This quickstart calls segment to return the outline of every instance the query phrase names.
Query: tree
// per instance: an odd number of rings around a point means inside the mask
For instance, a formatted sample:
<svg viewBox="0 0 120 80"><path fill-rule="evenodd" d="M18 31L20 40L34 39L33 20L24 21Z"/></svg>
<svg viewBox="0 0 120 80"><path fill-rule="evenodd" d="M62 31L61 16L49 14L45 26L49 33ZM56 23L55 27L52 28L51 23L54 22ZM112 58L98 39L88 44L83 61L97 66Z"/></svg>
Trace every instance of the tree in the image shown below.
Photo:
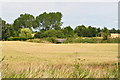
<svg viewBox="0 0 120 80"><path fill-rule="evenodd" d="M118 29L117 32L118 33L120 34L120 29Z"/></svg>
<svg viewBox="0 0 120 80"><path fill-rule="evenodd" d="M47 37L51 37L64 38L64 35L61 30L57 30L51 29L50 30L38 32L35 34L35 38L42 38Z"/></svg>
<svg viewBox="0 0 120 80"><path fill-rule="evenodd" d="M24 38L31 38L32 36L32 31L28 28L24 28L20 30L19 37Z"/></svg>
<svg viewBox="0 0 120 80"><path fill-rule="evenodd" d="M113 27L110 31L110 33L117 33L117 30L114 28Z"/></svg>
<svg viewBox="0 0 120 80"><path fill-rule="evenodd" d="M108 27L104 27L101 32L101 36L103 37L103 40L107 40L110 35L110 31L106 28Z"/></svg>
<svg viewBox="0 0 120 80"><path fill-rule="evenodd" d="M89 28L88 26L88 28L90 32L90 37L96 37L97 33L98 33L96 28L94 27Z"/></svg>
<svg viewBox="0 0 120 80"><path fill-rule="evenodd" d="M99 28L97 28L97 32L100 33L101 31L101 29Z"/></svg>
<svg viewBox="0 0 120 80"><path fill-rule="evenodd" d="M100 28L97 28L97 36L100 37L101 37L101 32L100 34L101 30Z"/></svg>
<svg viewBox="0 0 120 80"><path fill-rule="evenodd" d="M22 28L27 28L31 29L31 27L35 27L37 24L35 21L35 19L33 15L27 14L21 14L20 17L19 17L14 21L13 25L15 29L16 30L20 30Z"/></svg>
<svg viewBox="0 0 120 80"><path fill-rule="evenodd" d="M47 37L52 37L63 38L64 36L65 35L61 32L63 31L51 29L49 30L48 30L44 32L46 38Z"/></svg>
<svg viewBox="0 0 120 80"><path fill-rule="evenodd" d="M78 36L82 37L83 36L83 32L81 31L85 30L86 27L83 25L79 26L77 26L74 31Z"/></svg>
<svg viewBox="0 0 120 80"><path fill-rule="evenodd" d="M61 20L62 18L62 14L60 12L56 12L55 14L55 12L49 13L43 12L45 13L41 14L38 16L36 18L37 27L33 27L36 28L40 29L39 30L43 29L44 30L54 29L57 30L62 29L60 27L62 24Z"/></svg>
<svg viewBox="0 0 120 80"><path fill-rule="evenodd" d="M67 37L73 37L74 35L74 30L69 26L68 26L64 28L63 27L62 31L66 38Z"/></svg>
<svg viewBox="0 0 120 80"><path fill-rule="evenodd" d="M7 22L5 21L0 18L0 25L1 31L0 38L3 40L7 40L9 37L14 36L12 37L16 36L16 33L12 25L12 24L5 23Z"/></svg>

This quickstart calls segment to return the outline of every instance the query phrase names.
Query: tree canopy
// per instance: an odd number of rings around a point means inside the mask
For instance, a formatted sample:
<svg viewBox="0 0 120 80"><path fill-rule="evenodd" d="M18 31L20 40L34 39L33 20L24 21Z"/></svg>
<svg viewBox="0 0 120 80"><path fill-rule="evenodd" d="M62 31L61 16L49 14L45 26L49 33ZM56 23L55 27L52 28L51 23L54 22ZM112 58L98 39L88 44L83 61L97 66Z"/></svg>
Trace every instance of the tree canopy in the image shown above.
<svg viewBox="0 0 120 80"><path fill-rule="evenodd" d="M54 12L48 13L44 12L44 13L39 15L39 16L36 17L37 26L33 28L38 28L39 30L43 29L44 30L54 29L57 30L61 29L62 21L61 23L62 15L60 12Z"/></svg>
<svg viewBox="0 0 120 80"><path fill-rule="evenodd" d="M1 33L0 35L0 39L5 40L6 40L10 37L24 37L26 38L31 37L32 32L33 33L35 34L35 38L53 37L62 38L74 37L76 35L78 37L90 37L103 36L103 39L107 39L111 32L112 33L120 33L120 32L119 28L118 30L114 28L110 29L110 30L105 27L103 29L94 27L92 26L79 25L75 27L74 31L71 26L62 26L63 22L62 23L62 18L63 16L61 12L48 12L50 13L44 12L44 13L37 15L39 16L34 17L33 15L25 13L26 14L20 14L20 16L16 19L14 20L13 24L9 24L5 22L7 21L1 19L0 17L0 26L2 35ZM37 32L34 32L34 30L37 30Z"/></svg>
<svg viewBox="0 0 120 80"><path fill-rule="evenodd" d="M32 29L30 28L36 26L36 24L34 16L30 14L21 14L19 18L18 16L17 20L16 18L13 24L16 31L17 30L18 30L22 28L27 28Z"/></svg>

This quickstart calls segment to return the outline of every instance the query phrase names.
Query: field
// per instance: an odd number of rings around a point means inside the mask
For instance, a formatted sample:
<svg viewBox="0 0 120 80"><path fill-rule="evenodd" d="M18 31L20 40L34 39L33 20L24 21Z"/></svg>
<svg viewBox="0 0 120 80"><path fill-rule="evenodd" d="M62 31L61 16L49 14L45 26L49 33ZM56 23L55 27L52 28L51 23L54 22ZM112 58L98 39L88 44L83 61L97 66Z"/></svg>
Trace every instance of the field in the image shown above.
<svg viewBox="0 0 120 80"><path fill-rule="evenodd" d="M0 42L1 45L2 43L2 57L4 57L4 59L2 63L2 77L5 78L113 78L117 77L118 65L117 67L118 57L118 44L108 43L92 43L90 44L86 43L66 44L62 44L42 43L38 43L14 41L2 41L4 42Z"/></svg>

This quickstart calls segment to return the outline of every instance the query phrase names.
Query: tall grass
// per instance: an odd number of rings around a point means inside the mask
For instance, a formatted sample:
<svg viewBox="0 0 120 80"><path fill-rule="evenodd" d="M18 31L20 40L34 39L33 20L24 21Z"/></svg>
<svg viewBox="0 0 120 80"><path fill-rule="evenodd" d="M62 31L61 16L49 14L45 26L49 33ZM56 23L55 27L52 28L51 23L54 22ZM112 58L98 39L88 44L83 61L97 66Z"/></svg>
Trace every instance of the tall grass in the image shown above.
<svg viewBox="0 0 120 80"><path fill-rule="evenodd" d="M78 62L76 62L72 65L64 65L66 64L60 65L44 65L43 67L39 67L39 66L36 68L33 67L35 66L30 66L26 69L24 69L20 71L15 71L10 68L9 64L7 64L3 65L2 72L2 78L117 78L118 76L118 67L117 63L111 64L105 63L101 64L103 63L99 64L81 64Z"/></svg>

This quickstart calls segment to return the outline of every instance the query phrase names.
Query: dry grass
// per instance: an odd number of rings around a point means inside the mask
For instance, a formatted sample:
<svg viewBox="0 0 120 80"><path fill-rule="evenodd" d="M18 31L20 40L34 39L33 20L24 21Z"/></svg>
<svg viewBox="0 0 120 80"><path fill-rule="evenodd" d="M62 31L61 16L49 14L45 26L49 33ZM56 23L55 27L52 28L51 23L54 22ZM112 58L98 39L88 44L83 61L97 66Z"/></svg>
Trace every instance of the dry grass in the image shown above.
<svg viewBox="0 0 120 80"><path fill-rule="evenodd" d="M2 56L5 56L5 60L3 62L3 70L7 64L8 66L9 64L8 68L12 70L10 71L16 71L14 72L18 73L21 71L27 70L29 67L33 69L37 69L39 68L47 72L47 69L49 74L51 72L49 71L56 70L57 68L57 72L59 72L59 74L58 76L57 73L53 73L57 75L47 75L46 73L45 73L41 75L40 74L35 77L56 77L54 76L61 77L75 77L73 76L68 76L71 74L68 74L69 73L73 72L73 65L76 61L78 63L76 64L82 65L81 68L83 69L87 69L91 70L89 72L93 72L98 70L98 72L94 73L95 77L106 77L100 74L106 74L105 70L111 69L115 66L110 66L113 65L115 63L117 63L118 49L118 44L102 44L104 43L96 44L89 44L85 43L73 44L53 44L47 43L49 44L41 43L22 42L16 41L2 41L4 42L0 42L1 45L2 43ZM103 64L102 66L98 64ZM41 73L43 72L41 71L40 71ZM97 74L99 74L99 75L95 75ZM31 75L27 76L30 77L30 76ZM34 77L36 76L31 76ZM66 75L66 71L67 73ZM4 75L6 75L5 73ZM109 66L106 66L107 65Z"/></svg>
<svg viewBox="0 0 120 80"><path fill-rule="evenodd" d="M120 37L120 34L116 33L112 33L111 35L111 39L112 38Z"/></svg>

